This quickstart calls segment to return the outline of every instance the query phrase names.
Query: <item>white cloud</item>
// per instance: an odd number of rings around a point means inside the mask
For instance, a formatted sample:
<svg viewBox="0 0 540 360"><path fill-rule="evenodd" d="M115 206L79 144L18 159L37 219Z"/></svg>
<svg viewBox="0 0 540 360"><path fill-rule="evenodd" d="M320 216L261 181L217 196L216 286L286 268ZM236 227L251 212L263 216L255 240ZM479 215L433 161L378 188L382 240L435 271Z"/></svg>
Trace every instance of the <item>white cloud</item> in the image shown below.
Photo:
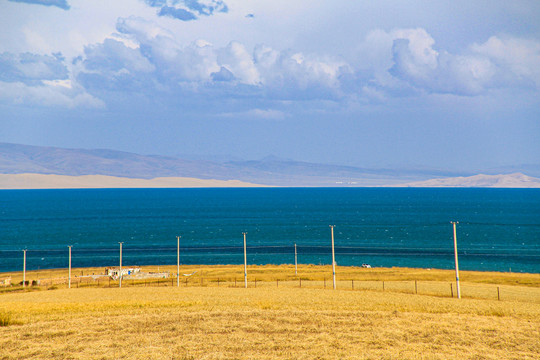
<svg viewBox="0 0 540 360"><path fill-rule="evenodd" d="M45 55L41 55L29 53L16 54L5 52L0 54L0 69L3 69L0 73L0 81L13 82L19 82L40 84L42 80L46 80L67 79L68 75L68 70L64 63L64 59L61 54Z"/></svg>
<svg viewBox="0 0 540 360"><path fill-rule="evenodd" d="M139 44L139 52L149 60L156 68L157 73L161 76L161 81L177 82L190 81L207 81L212 73L221 70L217 64L215 52L211 44L203 40L200 40L183 47L177 42L174 36L171 32L155 23L140 18L130 17L130 18L118 20L117 28L121 34L130 38Z"/></svg>
<svg viewBox="0 0 540 360"><path fill-rule="evenodd" d="M483 44L474 44L460 54L453 54L443 49L437 50L435 40L424 28L415 29L397 29L390 32L379 30L370 32L362 45L358 63L359 69L366 73L371 72L370 84L390 92L413 93L420 91L431 93L445 93L470 96L481 94L491 89L518 86L538 87L540 83L540 43L536 41L510 38L504 39L493 37Z"/></svg>
<svg viewBox="0 0 540 360"><path fill-rule="evenodd" d="M0 81L0 102L11 104L18 104L27 106L32 105L51 107L76 108L80 107L85 108L105 108L105 103L101 100L96 98L80 88L74 89L52 83L36 86L27 85L20 82L13 82L9 83Z"/></svg>
<svg viewBox="0 0 540 360"><path fill-rule="evenodd" d="M499 75L505 80L509 82L525 83L534 84L538 89L540 86L540 41L507 37L500 38L496 36L492 36L484 44L473 44L470 49L475 53L484 57L496 65L503 74Z"/></svg>
<svg viewBox="0 0 540 360"><path fill-rule="evenodd" d="M119 19L117 25L118 33L102 42L86 47L81 69L77 73L77 77L84 85L89 87L98 94L100 85L107 90L128 91L146 91L151 92L157 89L165 89L171 93L162 95L174 98L192 89L197 96L217 96L227 98L251 96L282 99L304 99L329 98L336 99L343 96L341 86L343 78L352 75L351 67L343 61L290 51L279 51L263 45L257 47L251 52L241 43L233 41L224 47L215 47L210 42L200 39L184 46L179 43L173 33L151 21L135 17Z"/></svg>
<svg viewBox="0 0 540 360"><path fill-rule="evenodd" d="M261 82L272 96L287 99L314 98L321 97L335 99L342 96L342 80L353 73L351 67L343 61L332 59L327 59L312 55L289 51L278 51L263 45L255 47L254 54L254 60L261 77Z"/></svg>
<svg viewBox="0 0 540 360"><path fill-rule="evenodd" d="M450 54L446 52L439 53L434 51L429 43L416 43L412 40L406 39L395 39L393 47L393 56L394 64L389 70L391 74L414 87L436 93L453 93L463 95L472 95L481 93L490 82L495 72L494 66L489 60L471 56L459 56Z"/></svg>
<svg viewBox="0 0 540 360"><path fill-rule="evenodd" d="M62 80L69 80L74 88L83 89L95 98L107 99L109 92L126 93L136 92L153 100L159 92L161 98L175 104L179 98L197 98L203 101L218 101L222 99L254 99L265 109L265 101L281 100L285 101L314 100L341 102L373 100L379 102L391 97L435 93L472 96L485 93L491 89L517 86L537 90L540 83L540 42L533 40L526 40L507 37L491 37L485 43L473 44L459 53L454 54L438 47L435 39L424 28L385 30L373 30L366 35L356 62L350 63L334 56L296 51L292 49L278 49L262 44L251 48L241 41L231 41L225 45L215 45L204 39L193 39L188 43L178 27L168 26L179 22L155 16L151 17L130 16L117 18L116 28L103 38L85 46L82 54L76 57L72 64L58 55L15 54L7 53L0 55L1 82L21 82L39 87L59 87ZM40 43L40 34L28 28L26 42ZM80 46L85 37L77 32L66 35ZM44 44L43 49L49 48L50 44Z"/></svg>
<svg viewBox="0 0 540 360"><path fill-rule="evenodd" d="M218 50L218 55L217 59L219 64L225 67L231 71L237 79L238 79L243 83L251 85L255 85L260 83L260 75L253 61L253 57L248 52L243 45L237 42L231 42L225 48Z"/></svg>

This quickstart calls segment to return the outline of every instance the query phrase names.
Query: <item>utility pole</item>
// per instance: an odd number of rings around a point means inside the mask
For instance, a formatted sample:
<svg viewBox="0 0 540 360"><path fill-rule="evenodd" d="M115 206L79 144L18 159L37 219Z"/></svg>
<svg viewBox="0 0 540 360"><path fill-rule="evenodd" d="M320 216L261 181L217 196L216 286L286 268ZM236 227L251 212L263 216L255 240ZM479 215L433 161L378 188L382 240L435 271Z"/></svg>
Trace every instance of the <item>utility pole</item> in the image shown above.
<svg viewBox="0 0 540 360"><path fill-rule="evenodd" d="M69 252L69 268L68 285L69 290L71 287L71 271L72 261L71 259L72 245L70 245L68 246Z"/></svg>
<svg viewBox="0 0 540 360"><path fill-rule="evenodd" d="M245 288L249 287L248 286L247 279L247 262L246 243L246 238L247 232L243 232L244 246L244 270Z"/></svg>
<svg viewBox="0 0 540 360"><path fill-rule="evenodd" d="M295 251L295 276L297 276L297 246L295 243L294 247Z"/></svg>
<svg viewBox="0 0 540 360"><path fill-rule="evenodd" d="M180 240L181 236L177 236L177 287L181 286L180 285L179 275L180 261Z"/></svg>
<svg viewBox="0 0 540 360"><path fill-rule="evenodd" d="M333 288L335 291L336 287L336 281L335 264L335 260L334 241L334 229L335 225L330 225L331 231L332 250L332 262L333 280Z"/></svg>
<svg viewBox="0 0 540 360"><path fill-rule="evenodd" d="M24 249L23 252L23 289L26 285L26 255L27 249Z"/></svg>
<svg viewBox="0 0 540 360"><path fill-rule="evenodd" d="M119 242L120 246L120 255L119 278L119 288L123 287L122 286L122 246L123 242Z"/></svg>
<svg viewBox="0 0 540 360"><path fill-rule="evenodd" d="M457 293L457 299L461 299L460 287L459 278L458 254L457 249L457 244L456 225L460 222L451 222L453 225L454 246L455 262L456 283Z"/></svg>

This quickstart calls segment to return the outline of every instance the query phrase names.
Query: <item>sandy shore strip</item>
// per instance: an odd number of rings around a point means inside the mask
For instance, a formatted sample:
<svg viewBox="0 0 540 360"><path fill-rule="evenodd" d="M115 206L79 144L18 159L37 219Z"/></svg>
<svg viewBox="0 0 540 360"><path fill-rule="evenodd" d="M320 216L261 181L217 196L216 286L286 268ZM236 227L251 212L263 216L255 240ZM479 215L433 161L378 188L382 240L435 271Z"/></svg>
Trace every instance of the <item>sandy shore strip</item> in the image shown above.
<svg viewBox="0 0 540 360"><path fill-rule="evenodd" d="M236 180L225 180L203 179L184 177L161 177L150 179L140 179L98 175L67 176L63 175L35 174L24 173L26 174L0 174L0 189L70 189L93 188L202 188L225 187L266 187L266 185L255 184Z"/></svg>

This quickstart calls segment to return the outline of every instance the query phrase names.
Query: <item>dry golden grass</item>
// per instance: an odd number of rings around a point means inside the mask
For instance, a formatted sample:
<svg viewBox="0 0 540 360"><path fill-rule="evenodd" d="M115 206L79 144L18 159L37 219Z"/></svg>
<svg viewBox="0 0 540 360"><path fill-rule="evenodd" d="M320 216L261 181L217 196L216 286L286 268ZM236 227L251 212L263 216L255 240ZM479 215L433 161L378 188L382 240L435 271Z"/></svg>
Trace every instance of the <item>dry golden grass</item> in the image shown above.
<svg viewBox="0 0 540 360"><path fill-rule="evenodd" d="M338 279L342 280L381 281L428 281L451 282L455 281L455 274L453 270L406 268L374 268L368 269L356 267L344 267L338 266L336 271ZM298 277L294 273L294 265L269 265L255 266L249 265L248 272L250 281L257 279L258 281L295 280L300 277L304 280L324 280L331 281L332 270L330 265L298 265ZM460 271L460 279L465 282L505 285L519 285L535 287L540 287L540 274L491 272L465 271ZM196 277L230 279L236 277L238 281L243 281L243 266L233 265L181 265L180 274L196 272ZM32 280L68 277L68 269L49 269L51 270L27 271L26 280ZM81 275L104 274L104 267L97 268L72 268L72 278ZM141 270L150 272L167 271L176 275L176 266L168 265L166 266L143 266ZM12 276L13 283L21 282L23 277L22 272L11 272L9 273L0 273L0 278Z"/></svg>
<svg viewBox="0 0 540 360"><path fill-rule="evenodd" d="M351 280L339 282L337 291L320 287L298 287L298 280L293 276L278 285L274 279L291 275L291 267L250 267L250 276L261 278L256 288L234 288L231 279L236 276L241 286L243 270L238 266L224 267L183 267L181 272L201 271L204 277L229 279L227 284L206 281L203 286L195 286L197 279L189 286L102 288L79 288L6 293L0 295L0 314L10 314L10 325L0 327L0 359L420 359L538 359L540 352L540 299L536 277L508 278L528 286L500 285L504 289L522 294L519 301L474 299L467 296L461 300L438 296L413 294L415 279L421 280L417 286L449 286L446 272L405 269L400 276L399 269L380 269L392 285L402 284L405 288L384 292L380 289L351 291ZM327 268L303 266L299 268L302 277L318 280L321 286ZM487 286L483 281L463 281L463 293L478 291L481 298ZM344 274L362 276L382 276L376 270L338 268ZM377 277L360 283L379 285ZM499 279L495 273L490 281Z"/></svg>
<svg viewBox="0 0 540 360"><path fill-rule="evenodd" d="M455 275L453 270L401 268L376 268L368 269L356 267L337 267L338 289L344 289L386 291L423 294L446 297L456 296ZM463 297L483 299L496 299L530 301L537 300L540 304L540 274L530 274L462 271L460 274ZM292 265L248 266L249 287L294 287L327 288L332 287L331 266L300 265L296 277ZM204 265L192 265L180 267L180 274L196 273L190 277L181 276L182 286L234 286L243 287L243 266L233 265L210 266ZM67 288L68 269L54 269L52 270L28 271L26 277L27 281L40 280L45 286L40 288ZM99 281L79 275L104 274L104 268L72 269L72 287L104 286L117 287L119 283L102 277ZM176 279L135 280L126 278L123 286L157 286L176 285ZM149 272L168 271L175 277L176 266L144 266L141 270ZM22 272L0 274L0 278L11 275L14 284L22 281ZM46 279L64 279L63 283L52 286ZM0 288L0 292L21 291L20 287ZM30 287L25 291L38 290L38 288ZM525 291L523 287L530 288Z"/></svg>

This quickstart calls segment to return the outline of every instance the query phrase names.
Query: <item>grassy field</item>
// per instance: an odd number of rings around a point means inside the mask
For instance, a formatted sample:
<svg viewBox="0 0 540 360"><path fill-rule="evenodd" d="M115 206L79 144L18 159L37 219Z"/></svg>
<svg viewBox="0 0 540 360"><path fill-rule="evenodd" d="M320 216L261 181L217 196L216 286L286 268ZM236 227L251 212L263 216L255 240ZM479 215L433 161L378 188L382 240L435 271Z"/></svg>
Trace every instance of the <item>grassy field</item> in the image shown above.
<svg viewBox="0 0 540 360"><path fill-rule="evenodd" d="M453 277L452 272L439 270L338 268L338 290L332 290L327 266L300 266L299 275L304 281L301 288L292 266L265 266L249 268L250 288L242 289L243 271L241 266L182 267L181 273L197 272L189 281L187 286L171 286L170 281L159 287L129 286L129 280L123 288L91 287L47 289L0 293L0 359L538 359L540 352L540 280L539 274L461 273L464 299L457 299L429 293L427 289L446 288ZM490 292L497 287L520 296L512 300L497 301ZM389 284L406 284L406 289L381 289L377 287L383 280ZM50 273L41 272L40 278L63 275L66 270L57 270ZM414 290L414 280L418 282L418 296ZM357 281L354 291L350 280ZM234 287L234 277L238 280L238 287ZM327 289L322 287L326 277ZM256 289L253 279L258 278ZM11 274L15 280L19 274Z"/></svg>

